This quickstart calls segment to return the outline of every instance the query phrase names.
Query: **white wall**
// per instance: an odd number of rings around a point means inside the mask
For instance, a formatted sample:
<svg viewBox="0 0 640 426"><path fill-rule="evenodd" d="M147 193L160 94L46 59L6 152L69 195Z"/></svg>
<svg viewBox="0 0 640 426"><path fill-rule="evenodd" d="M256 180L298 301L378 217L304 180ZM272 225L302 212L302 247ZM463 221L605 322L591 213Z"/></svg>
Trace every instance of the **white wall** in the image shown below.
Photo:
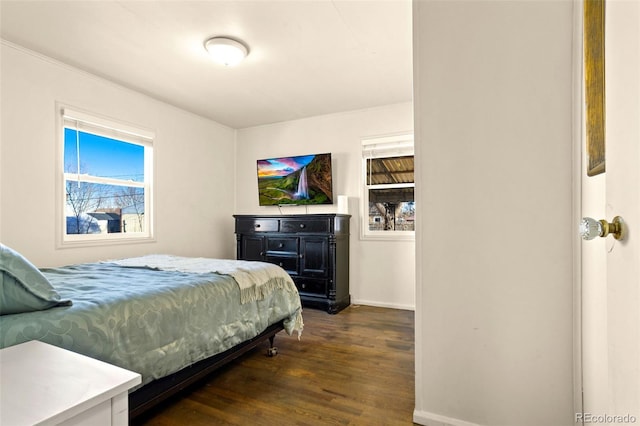
<svg viewBox="0 0 640 426"><path fill-rule="evenodd" d="M350 255L350 291L353 303L411 309L415 307L415 254L413 241L396 241L392 242L364 241L360 239L359 203L361 198L361 138L413 130L412 102L370 109L340 113L238 130L237 137L237 159L236 186L239 194L236 205L236 212L242 214L280 214L278 207L259 207L258 201L256 161L263 158L330 152L332 156L334 195L348 195L351 218ZM308 213L319 213L336 212L337 206L313 206L308 208ZM283 214L303 213L307 211L304 207L282 207Z"/></svg>
<svg viewBox="0 0 640 426"><path fill-rule="evenodd" d="M576 224L572 222L572 3L568 1L415 1L414 6L414 91L417 168L421 185L417 190L417 204L423 208L418 216L416 322L416 404L413 420L424 425L574 425L572 366L572 238Z"/></svg>
<svg viewBox="0 0 640 426"><path fill-rule="evenodd" d="M3 42L1 46L1 94L0 197L0 226L2 242L21 252L38 266L49 266L150 253L165 253L233 258L235 237L233 233L234 177L234 130L204 118L196 116L104 80ZM56 249L55 234L56 102L61 102L80 109L155 130L157 137L154 144L155 172L156 242L98 247Z"/></svg>

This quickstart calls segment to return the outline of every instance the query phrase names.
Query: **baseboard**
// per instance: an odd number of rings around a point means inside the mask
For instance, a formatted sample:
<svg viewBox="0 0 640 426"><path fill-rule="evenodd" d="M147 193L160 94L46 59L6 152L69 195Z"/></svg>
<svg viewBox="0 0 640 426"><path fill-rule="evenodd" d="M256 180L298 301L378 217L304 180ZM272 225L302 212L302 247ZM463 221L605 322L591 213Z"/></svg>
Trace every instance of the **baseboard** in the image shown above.
<svg viewBox="0 0 640 426"><path fill-rule="evenodd" d="M415 410L413 416L413 422L421 425L428 426L482 426L477 424L462 420L439 415L438 414Z"/></svg>
<svg viewBox="0 0 640 426"><path fill-rule="evenodd" d="M378 302L374 301L362 300L357 300L352 298L351 303L353 305L362 305L378 307L397 309L415 311L415 306L411 305L405 305L389 303Z"/></svg>

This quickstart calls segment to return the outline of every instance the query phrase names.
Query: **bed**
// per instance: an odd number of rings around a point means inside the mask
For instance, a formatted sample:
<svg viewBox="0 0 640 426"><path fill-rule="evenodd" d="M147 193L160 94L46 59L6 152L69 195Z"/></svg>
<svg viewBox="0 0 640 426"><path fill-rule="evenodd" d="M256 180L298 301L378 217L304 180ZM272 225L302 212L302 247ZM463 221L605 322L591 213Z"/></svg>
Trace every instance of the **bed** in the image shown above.
<svg viewBox="0 0 640 426"><path fill-rule="evenodd" d="M131 391L129 400L130 418L135 417L196 380L266 340L273 346L273 336L284 329L289 335L302 332L303 324L300 297L290 276L277 266L268 263L157 255L84 264L38 270L17 252L0 244L0 349L31 340L42 341L116 365L141 374L143 383Z"/></svg>

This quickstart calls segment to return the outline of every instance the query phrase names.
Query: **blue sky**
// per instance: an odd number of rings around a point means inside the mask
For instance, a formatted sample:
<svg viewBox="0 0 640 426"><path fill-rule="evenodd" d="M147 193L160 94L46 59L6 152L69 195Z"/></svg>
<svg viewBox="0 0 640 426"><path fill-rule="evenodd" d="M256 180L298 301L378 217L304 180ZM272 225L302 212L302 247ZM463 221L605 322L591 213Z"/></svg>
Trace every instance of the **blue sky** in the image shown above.
<svg viewBox="0 0 640 426"><path fill-rule="evenodd" d="M115 178L128 180L143 181L144 175L144 147L137 145L87 133L80 132L80 173L87 173L95 176ZM76 130L65 127L64 172L76 173L77 169Z"/></svg>
<svg viewBox="0 0 640 426"><path fill-rule="evenodd" d="M308 155L304 156L286 157L263 160L258 160L258 176L262 177L285 176L307 165L314 159L315 155Z"/></svg>

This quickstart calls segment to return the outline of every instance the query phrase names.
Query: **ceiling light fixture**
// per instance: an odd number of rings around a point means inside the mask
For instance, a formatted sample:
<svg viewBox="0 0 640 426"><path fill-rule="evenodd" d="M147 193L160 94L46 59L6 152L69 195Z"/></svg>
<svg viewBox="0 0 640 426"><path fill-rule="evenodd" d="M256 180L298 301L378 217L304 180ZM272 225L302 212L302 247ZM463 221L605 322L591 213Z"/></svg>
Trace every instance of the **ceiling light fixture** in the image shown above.
<svg viewBox="0 0 640 426"><path fill-rule="evenodd" d="M214 37L206 41L204 45L206 49L213 59L215 61L226 66L234 66L238 64L248 55L249 51L248 47L243 43L237 40L226 37Z"/></svg>

